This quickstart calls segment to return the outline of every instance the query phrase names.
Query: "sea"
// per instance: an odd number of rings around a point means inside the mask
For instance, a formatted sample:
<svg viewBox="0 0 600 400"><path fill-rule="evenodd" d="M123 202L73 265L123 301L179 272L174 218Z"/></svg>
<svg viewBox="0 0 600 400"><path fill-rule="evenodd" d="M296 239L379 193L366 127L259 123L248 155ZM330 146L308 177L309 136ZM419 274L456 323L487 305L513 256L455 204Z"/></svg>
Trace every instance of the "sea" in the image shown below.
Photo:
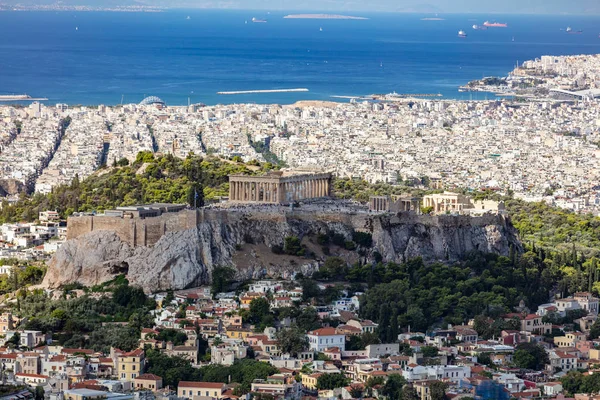
<svg viewBox="0 0 600 400"><path fill-rule="evenodd" d="M372 13L350 14L369 18L365 20L341 20L283 19L288 12L201 10L169 10L161 13L137 12L0 12L0 94L23 94L47 98L49 104L60 103L90 105L104 104L137 103L147 96L158 96L169 105L253 103L272 103L289 104L301 100L349 101L331 96L360 96L395 92L401 94L440 94L447 99L493 98L493 94L457 92L459 86L486 76L505 76L518 63L545 55L600 54L600 16L474 15L438 15L442 20L422 20L437 15ZM218 91L240 91L304 88L309 92L228 95L218 95ZM509 27L475 31L471 26L487 20L507 23ZM568 25L575 31L582 30L582 34L566 34ZM467 32L467 38L458 38L459 29ZM251 22L253 18L264 19L264 23Z"/></svg>

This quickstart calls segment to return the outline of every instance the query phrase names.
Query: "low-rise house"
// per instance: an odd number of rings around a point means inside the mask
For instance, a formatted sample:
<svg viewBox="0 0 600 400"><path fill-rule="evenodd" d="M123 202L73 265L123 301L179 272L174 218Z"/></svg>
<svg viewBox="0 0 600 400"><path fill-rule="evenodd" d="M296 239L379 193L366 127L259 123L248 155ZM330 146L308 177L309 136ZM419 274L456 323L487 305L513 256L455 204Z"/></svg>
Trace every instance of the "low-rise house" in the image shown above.
<svg viewBox="0 0 600 400"><path fill-rule="evenodd" d="M518 378L515 374L509 373L501 373L499 374L494 374L493 379L494 380L502 385L511 393L515 393L523 391L526 387L524 379Z"/></svg>
<svg viewBox="0 0 600 400"><path fill-rule="evenodd" d="M471 378L471 368L467 366L444 365L426 366L409 366L402 372L403 377L409 382L412 382L426 380L442 380L457 383L467 378Z"/></svg>
<svg viewBox="0 0 600 400"><path fill-rule="evenodd" d="M567 372L571 370L577 370L577 356L572 354L561 351L551 351L549 355L550 362L549 366L552 371L563 371Z"/></svg>
<svg viewBox="0 0 600 400"><path fill-rule="evenodd" d="M161 377L150 373L146 373L141 375L140 375L134 379L134 389L139 390L149 390L154 391L162 389L163 382Z"/></svg>
<svg viewBox="0 0 600 400"><path fill-rule="evenodd" d="M241 342L231 341L230 342L211 347L211 363L215 364L228 365L232 365L236 359L242 359L246 357L247 353L247 346Z"/></svg>
<svg viewBox="0 0 600 400"><path fill-rule="evenodd" d="M277 374L270 376L265 380L255 380L251 385L251 391L255 393L272 395L276 399L295 400L299 400L302 395L302 385L293 378L292 374L287 373L283 374Z"/></svg>
<svg viewBox="0 0 600 400"><path fill-rule="evenodd" d="M376 330L378 326L379 325L369 320L364 320L360 321L355 319L352 319L346 323L346 325L351 326L352 326L361 330L361 333L374 333Z"/></svg>
<svg viewBox="0 0 600 400"><path fill-rule="evenodd" d="M170 356L178 356L188 360L194 364L196 364L198 360L199 348L196 346L174 346L172 342L168 342L166 346L164 353Z"/></svg>
<svg viewBox="0 0 600 400"><path fill-rule="evenodd" d="M341 351L345 351L345 335L341 335L336 332L335 328L321 328L316 330L308 332L306 335L309 343L309 349L313 351L320 352L328 348L333 347L338 347Z"/></svg>
<svg viewBox="0 0 600 400"><path fill-rule="evenodd" d="M304 388L312 391L317 390L317 382L319 377L323 375L323 373L313 373L311 374L301 374L301 381L302 385Z"/></svg>
<svg viewBox="0 0 600 400"><path fill-rule="evenodd" d="M569 332L562 336L558 336L554 337L554 342L555 346L560 347L575 347L581 341L586 341L586 334L579 332Z"/></svg>
<svg viewBox="0 0 600 400"><path fill-rule="evenodd" d="M242 327L237 325L233 325L228 327L227 326L226 334L228 338L235 339L240 339L244 341L250 336L252 336L254 333L251 329Z"/></svg>
<svg viewBox="0 0 600 400"><path fill-rule="evenodd" d="M15 373L15 380L18 382L22 382L30 386L42 386L47 384L49 377L45 375L26 373Z"/></svg>
<svg viewBox="0 0 600 400"><path fill-rule="evenodd" d="M456 339L462 342L476 343L478 339L478 335L476 331L472 328L464 325L454 326L452 329L457 332Z"/></svg>
<svg viewBox="0 0 600 400"><path fill-rule="evenodd" d="M35 375L40 373L41 369L41 363L39 354L32 352L25 352L17 354L16 363L16 372Z"/></svg>
<svg viewBox="0 0 600 400"><path fill-rule="evenodd" d="M573 297L578 303L581 309L582 309L593 315L598 315L599 307L599 299L594 296L588 292L576 292Z"/></svg>
<svg viewBox="0 0 600 400"><path fill-rule="evenodd" d="M504 317L507 321L515 318L519 320L520 324L520 330L533 333L540 335L551 333L552 329L552 325L549 323L542 323L542 316L535 314L509 314Z"/></svg>
<svg viewBox="0 0 600 400"><path fill-rule="evenodd" d="M223 399L226 388L225 384L212 382L202 382L180 381L177 390L177 396L180 398L188 399L192 400L196 398L209 399Z"/></svg>
<svg viewBox="0 0 600 400"><path fill-rule="evenodd" d="M560 394L563 390L562 384L559 382L547 382L542 384L542 386L543 394L547 396L555 396Z"/></svg>

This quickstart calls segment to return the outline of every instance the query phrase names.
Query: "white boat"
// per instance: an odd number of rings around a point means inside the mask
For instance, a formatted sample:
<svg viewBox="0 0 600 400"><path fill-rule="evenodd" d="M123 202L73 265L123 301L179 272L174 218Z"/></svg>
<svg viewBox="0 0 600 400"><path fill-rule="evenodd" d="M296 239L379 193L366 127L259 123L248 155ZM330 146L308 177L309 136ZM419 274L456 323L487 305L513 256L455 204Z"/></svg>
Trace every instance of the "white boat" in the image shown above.
<svg viewBox="0 0 600 400"><path fill-rule="evenodd" d="M467 36L466 32L462 30L461 29L458 33L458 37L462 38L466 38Z"/></svg>

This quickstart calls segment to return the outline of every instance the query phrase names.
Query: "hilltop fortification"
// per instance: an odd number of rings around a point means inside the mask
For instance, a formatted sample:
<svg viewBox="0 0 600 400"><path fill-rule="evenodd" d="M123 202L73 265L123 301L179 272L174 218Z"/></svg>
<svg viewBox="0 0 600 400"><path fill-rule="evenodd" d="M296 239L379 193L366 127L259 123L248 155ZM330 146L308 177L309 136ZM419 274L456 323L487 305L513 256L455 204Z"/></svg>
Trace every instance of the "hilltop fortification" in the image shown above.
<svg viewBox="0 0 600 400"><path fill-rule="evenodd" d="M368 261L376 250L385 260L400 262L419 256L428 261L456 261L472 250L508 255L510 246L521 249L516 233L508 217L501 215L485 215L477 217L446 215L435 216L410 213L386 214L375 214L334 204L294 209L278 206L255 207L209 208L168 213L152 218L126 218L102 216L85 216L68 218L68 240L59 250L50 262L44 285L52 288L71 282L93 285L112 279L115 275L125 273L131 283L141 285L147 291L184 288L209 283L214 266L233 266L238 272L238 278L289 277L298 272L309 274L316 270L326 257L315 239L318 234L340 234L350 241L354 231L370 232L373 238L373 247L366 252L363 261ZM298 236L314 256L310 258L272 254L273 246L281 246L286 236ZM332 253L344 257L350 262L357 261L358 254L332 246Z"/></svg>

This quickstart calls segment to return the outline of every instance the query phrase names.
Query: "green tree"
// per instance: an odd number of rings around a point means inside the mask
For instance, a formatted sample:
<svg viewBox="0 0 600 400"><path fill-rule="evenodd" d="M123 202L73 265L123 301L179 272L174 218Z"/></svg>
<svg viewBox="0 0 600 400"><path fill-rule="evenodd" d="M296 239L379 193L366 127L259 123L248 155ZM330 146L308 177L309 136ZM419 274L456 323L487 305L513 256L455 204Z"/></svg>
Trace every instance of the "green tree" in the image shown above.
<svg viewBox="0 0 600 400"><path fill-rule="evenodd" d="M346 270L346 262L342 258L338 257L328 257L322 266L319 271L321 275L325 278L336 278L341 276L345 274Z"/></svg>
<svg viewBox="0 0 600 400"><path fill-rule="evenodd" d="M410 384L404 387L402 393L402 400L419 400L420 398L415 388Z"/></svg>
<svg viewBox="0 0 600 400"><path fill-rule="evenodd" d="M446 395L446 391L448 387L448 384L444 382L438 381L434 381L429 385L430 395L432 400L447 400L448 396Z"/></svg>
<svg viewBox="0 0 600 400"><path fill-rule="evenodd" d="M226 291L229 287L233 281L236 272L233 268L229 267L223 267L219 266L214 268L212 273L211 290L213 296L219 293Z"/></svg>
<svg viewBox="0 0 600 400"><path fill-rule="evenodd" d="M266 316L271 315L270 310L270 306L269 302L266 298L262 297L257 297L250 302L249 309L249 321L254 324L260 324L264 320Z"/></svg>
<svg viewBox="0 0 600 400"><path fill-rule="evenodd" d="M205 205L204 194L204 189L201 184L196 183L190 184L187 194L187 203L192 207L202 207Z"/></svg>
<svg viewBox="0 0 600 400"><path fill-rule="evenodd" d="M322 374L317 380L317 389L322 390L331 390L347 386L349 384L350 380L340 373L335 373L331 374Z"/></svg>
<svg viewBox="0 0 600 400"><path fill-rule="evenodd" d="M296 255L300 256L303 255L304 250L301 245L301 242L299 238L295 236L289 236L284 238L284 247L283 249L285 254L292 255Z"/></svg>
<svg viewBox="0 0 600 400"><path fill-rule="evenodd" d="M359 399L363 397L363 393L364 391L362 386L360 385L351 385L349 393L352 398L355 399Z"/></svg>
<svg viewBox="0 0 600 400"><path fill-rule="evenodd" d="M433 346L424 346L420 348L423 355L423 357L436 357L438 354L438 348Z"/></svg>
<svg viewBox="0 0 600 400"><path fill-rule="evenodd" d="M589 335L589 339L591 340L596 339L600 337L600 319L597 319L594 323L590 329Z"/></svg>
<svg viewBox="0 0 600 400"><path fill-rule="evenodd" d="M176 346L182 345L186 342L188 338L186 334L180 330L172 329L164 329L159 332L156 338L161 341L168 342L172 342Z"/></svg>
<svg viewBox="0 0 600 400"><path fill-rule="evenodd" d="M282 352L287 353L294 357L299 353L307 349L308 347L308 340L305 334L306 331L302 331L297 325L292 325L290 328L279 330L276 335L277 340L280 348Z"/></svg>
<svg viewBox="0 0 600 400"><path fill-rule="evenodd" d="M569 371L565 376L560 379L562 385L564 389L568 394L572 396L578 393L582 393L583 379L583 373L576 371Z"/></svg>
<svg viewBox="0 0 600 400"><path fill-rule="evenodd" d="M403 389L406 384L406 380L402 375L398 374L390 374L381 391L382 395L389 399L401 399L403 394Z"/></svg>
<svg viewBox="0 0 600 400"><path fill-rule="evenodd" d="M517 367L525 369L539 370L543 368L544 365L549 363L549 358L547 353L544 348L540 345L532 343L522 343L517 345L514 357L514 362Z"/></svg>

